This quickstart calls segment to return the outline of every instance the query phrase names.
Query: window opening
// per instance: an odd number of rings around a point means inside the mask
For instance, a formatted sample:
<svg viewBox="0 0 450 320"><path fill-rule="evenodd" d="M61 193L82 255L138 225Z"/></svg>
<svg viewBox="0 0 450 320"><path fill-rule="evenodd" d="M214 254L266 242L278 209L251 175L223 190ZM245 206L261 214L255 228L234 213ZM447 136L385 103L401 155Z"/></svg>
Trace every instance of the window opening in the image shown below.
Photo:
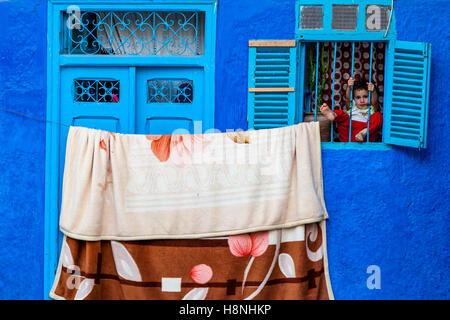
<svg viewBox="0 0 450 320"><path fill-rule="evenodd" d="M322 29L323 27L323 15L322 6L302 6L300 9L300 17L301 29Z"/></svg>
<svg viewBox="0 0 450 320"><path fill-rule="evenodd" d="M75 54L88 55L141 55L146 56L150 55L157 56L199 56L204 54L204 39L205 17L204 12L196 11L191 12L183 11L142 11L138 12L114 11L83 11L70 25L62 24L64 37L62 53L71 55ZM65 12L65 22L68 17Z"/></svg>
<svg viewBox="0 0 450 320"><path fill-rule="evenodd" d="M332 28L336 30L353 31L357 29L358 11L358 5L332 5Z"/></svg>
<svg viewBox="0 0 450 320"><path fill-rule="evenodd" d="M386 46L384 42L305 42L305 64L303 105L304 121L316 121L319 115L320 119L322 142L350 142L352 129L352 123L351 118L361 110L363 117L367 117L368 135L364 137L365 141L382 142L381 128L372 134L379 124L376 124L371 130L370 125L378 118L371 118L376 111L380 112L376 117L382 115L382 107L384 92L384 77ZM355 101L352 89L347 92L348 82L351 77L355 79L373 83L376 101L370 113L362 108L355 109ZM320 108L325 102L331 110L341 110L349 115L348 133L344 134L338 128L336 122L332 122L321 116ZM372 94L369 90L368 101L372 101ZM354 121L362 121L359 116Z"/></svg>
<svg viewBox="0 0 450 320"><path fill-rule="evenodd" d="M120 81L116 80L106 80L84 79L74 79L74 102L101 102L114 103L119 102L119 93Z"/></svg>
<svg viewBox="0 0 450 320"><path fill-rule="evenodd" d="M148 103L193 103L193 81L185 79L177 80L157 79L147 80L148 86Z"/></svg>

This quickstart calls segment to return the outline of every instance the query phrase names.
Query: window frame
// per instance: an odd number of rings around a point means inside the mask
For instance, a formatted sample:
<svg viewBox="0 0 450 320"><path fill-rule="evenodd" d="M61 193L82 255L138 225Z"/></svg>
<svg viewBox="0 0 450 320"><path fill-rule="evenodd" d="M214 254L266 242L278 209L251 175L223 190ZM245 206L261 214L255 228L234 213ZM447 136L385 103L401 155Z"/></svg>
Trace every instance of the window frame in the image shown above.
<svg viewBox="0 0 450 320"><path fill-rule="evenodd" d="M65 0L49 0L47 7L47 105L46 146L44 233L44 299L49 299L48 294L53 284L55 273L58 263L59 249L61 245L61 237L58 224L61 194L61 183L60 173L63 168L60 159L61 142L59 133L60 113L60 82L61 68L68 67L100 67L113 66L130 68L130 75L136 75L136 68L141 67L163 66L172 67L200 67L204 69L205 79L204 83L205 99L205 117L208 121L203 125L204 130L214 127L215 85L215 54L217 15L218 0L156 0L152 1L134 0L93 0L80 0L75 3L81 10L92 11L101 10L114 11L184 11L195 10L205 12L205 20L204 51L202 56L104 56L100 57L85 55L64 55L61 51L63 14L73 2Z"/></svg>
<svg viewBox="0 0 450 320"><path fill-rule="evenodd" d="M295 39L302 41L361 41L392 40L397 38L395 27L395 17L392 13L392 19L390 24L388 33L386 35L386 30L376 31L367 31L365 26L366 18L366 7L370 5L377 5L390 7L393 0L358 0L358 3L353 0L296 0L295 9L296 20L295 35ZM351 30L345 31L332 29L332 5L359 5L359 11L357 21L357 27L356 31ZM322 6L323 18L323 29L300 29L300 20L301 6ZM365 11L360 11L362 7Z"/></svg>
<svg viewBox="0 0 450 320"><path fill-rule="evenodd" d="M297 41L297 57L296 106L296 122L303 122L305 69L304 62L306 55L304 43L309 42L313 43L318 42L367 42L382 41L386 43L385 52L385 61L384 76L385 82L391 80L387 72L387 66L389 62L389 48L396 39L395 21L395 17L393 12L388 30L374 31L366 31L366 7L372 5L391 6L392 0L361 0L357 2L353 0L296 0L295 11L296 17L295 38ZM353 31L332 30L332 9L333 5L358 5L357 29ZM360 142L322 142L323 149L333 149L380 150L391 150L392 146L384 142L385 128L383 124L382 134L383 138L382 142L358 143ZM302 6L322 6L323 18L323 29L301 29L300 15ZM383 103L385 102L389 93L384 90L383 97ZM383 112L383 122L386 123L386 113Z"/></svg>

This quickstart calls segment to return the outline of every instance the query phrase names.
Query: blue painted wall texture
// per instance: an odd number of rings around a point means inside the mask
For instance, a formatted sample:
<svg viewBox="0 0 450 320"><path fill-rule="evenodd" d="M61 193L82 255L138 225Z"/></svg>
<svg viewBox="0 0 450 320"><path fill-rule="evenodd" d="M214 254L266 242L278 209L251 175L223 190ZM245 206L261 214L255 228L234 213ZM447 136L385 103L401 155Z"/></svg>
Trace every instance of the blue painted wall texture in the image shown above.
<svg viewBox="0 0 450 320"><path fill-rule="evenodd" d="M325 198L330 217L327 225L328 253L331 281L336 299L449 299L449 203L449 165L447 148L450 144L450 134L446 125L450 122L448 81L450 42L450 24L445 13L450 12L450 0L396 0L395 4L398 39L432 43L431 88L429 118L428 149L422 150L394 147L390 150L323 150L323 157ZM45 122L0 110L0 271L0 299L44 299L43 282ZM290 39L294 37L295 15L294 0L285 1L273 0L221 0L218 9L216 70L216 127L223 131L228 128L246 128L248 39ZM0 37L0 107L39 118L46 118L46 17L47 2L10 0L0 2L0 20L2 25ZM377 265L381 272L381 289L367 289L367 267Z"/></svg>

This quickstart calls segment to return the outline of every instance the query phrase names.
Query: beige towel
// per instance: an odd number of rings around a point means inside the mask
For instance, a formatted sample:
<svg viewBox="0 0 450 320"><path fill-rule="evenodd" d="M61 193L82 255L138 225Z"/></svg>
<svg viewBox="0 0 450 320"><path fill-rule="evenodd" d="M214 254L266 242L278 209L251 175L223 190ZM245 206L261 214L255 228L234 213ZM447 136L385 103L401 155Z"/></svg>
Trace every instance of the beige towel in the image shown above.
<svg viewBox="0 0 450 320"><path fill-rule="evenodd" d="M72 238L83 240L126 240L198 238L284 228L320 221L327 218L323 194L320 135L318 121L280 128L245 132L235 136L226 133L163 135L165 136L120 134L79 127L71 127L68 136L64 176L60 227L62 232Z"/></svg>

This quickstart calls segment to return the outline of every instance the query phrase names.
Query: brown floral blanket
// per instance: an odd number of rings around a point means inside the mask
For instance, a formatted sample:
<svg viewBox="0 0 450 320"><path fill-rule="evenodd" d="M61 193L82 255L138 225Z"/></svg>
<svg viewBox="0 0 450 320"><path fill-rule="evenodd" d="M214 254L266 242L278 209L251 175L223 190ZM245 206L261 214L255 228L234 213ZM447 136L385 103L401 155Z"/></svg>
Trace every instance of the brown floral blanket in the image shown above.
<svg viewBox="0 0 450 320"><path fill-rule="evenodd" d="M50 296L56 299L98 299L195 300L211 299L216 300L279 300L283 299L298 300L333 299L329 277L326 250L325 221L287 229L258 232L222 237L194 239L122 241L109 240L97 241L84 241L65 237L57 274Z"/></svg>

